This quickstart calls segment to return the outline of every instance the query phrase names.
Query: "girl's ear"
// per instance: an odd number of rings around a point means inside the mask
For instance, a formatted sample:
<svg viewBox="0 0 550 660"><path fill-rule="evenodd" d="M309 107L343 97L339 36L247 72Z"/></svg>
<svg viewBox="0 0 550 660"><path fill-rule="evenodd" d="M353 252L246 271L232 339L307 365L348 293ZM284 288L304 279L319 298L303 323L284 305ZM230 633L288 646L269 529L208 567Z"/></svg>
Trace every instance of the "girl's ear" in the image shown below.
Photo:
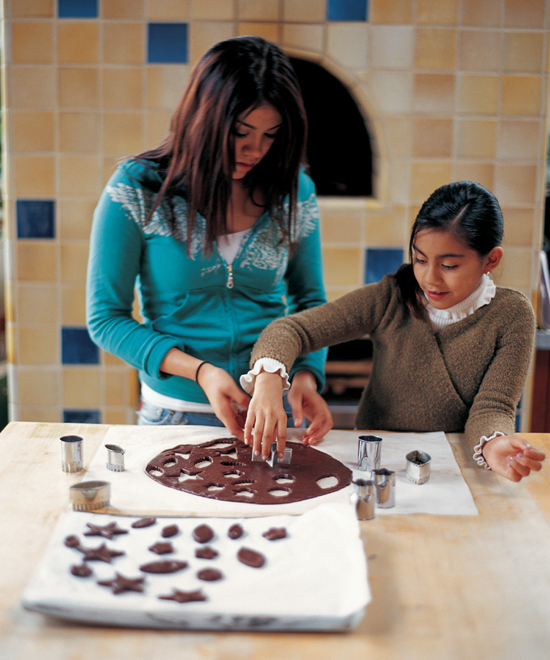
<svg viewBox="0 0 550 660"><path fill-rule="evenodd" d="M489 254L485 258L485 266L484 271L488 274L490 273L499 265L503 255L503 250L499 245L491 250Z"/></svg>

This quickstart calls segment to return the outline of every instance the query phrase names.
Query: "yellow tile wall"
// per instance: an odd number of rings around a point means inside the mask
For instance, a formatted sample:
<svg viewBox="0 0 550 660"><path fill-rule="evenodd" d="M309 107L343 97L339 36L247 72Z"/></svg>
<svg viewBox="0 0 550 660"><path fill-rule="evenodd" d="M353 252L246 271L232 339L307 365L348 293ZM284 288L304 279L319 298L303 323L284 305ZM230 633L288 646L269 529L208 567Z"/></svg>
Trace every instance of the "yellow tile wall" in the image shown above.
<svg viewBox="0 0 550 660"><path fill-rule="evenodd" d="M280 43L287 53L319 62L353 90L370 129L375 157L375 193L372 199L320 199L324 264L328 296L334 298L362 283L366 247L407 247L410 225L424 199L438 186L452 180L473 179L496 192L505 215L505 259L496 276L499 283L515 286L531 297L537 286L537 255L541 240L548 114L547 89L548 13L544 0L370 0L368 22L326 22L326 0L101 0L98 20L56 19L56 0L3 0L2 39L7 46L2 66L5 244L8 255L6 307L10 384L10 413L14 419L60 421L64 407L99 409L106 423L134 423L138 388L135 372L115 357L101 351L99 366L60 365L60 327L84 325L84 292L89 233L96 201L120 157L155 146L165 138L171 113L183 90L194 62L218 40L253 32ZM189 63L174 65L147 64L147 21L186 21L189 25ZM54 199L56 210L55 240L16 240L15 199Z"/></svg>

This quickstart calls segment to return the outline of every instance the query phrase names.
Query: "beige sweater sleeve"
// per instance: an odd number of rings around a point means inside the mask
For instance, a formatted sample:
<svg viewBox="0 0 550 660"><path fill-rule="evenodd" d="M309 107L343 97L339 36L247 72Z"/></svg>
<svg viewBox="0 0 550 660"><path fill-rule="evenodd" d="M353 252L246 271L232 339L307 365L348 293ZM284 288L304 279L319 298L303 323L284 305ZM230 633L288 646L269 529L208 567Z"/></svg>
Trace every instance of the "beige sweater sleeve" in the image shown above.
<svg viewBox="0 0 550 660"><path fill-rule="evenodd" d="M251 368L259 358L273 358L284 364L289 373L296 357L325 347L358 338L372 331L387 311L394 290L387 276L380 282L359 288L332 302L274 321L263 330L253 349L250 362Z"/></svg>

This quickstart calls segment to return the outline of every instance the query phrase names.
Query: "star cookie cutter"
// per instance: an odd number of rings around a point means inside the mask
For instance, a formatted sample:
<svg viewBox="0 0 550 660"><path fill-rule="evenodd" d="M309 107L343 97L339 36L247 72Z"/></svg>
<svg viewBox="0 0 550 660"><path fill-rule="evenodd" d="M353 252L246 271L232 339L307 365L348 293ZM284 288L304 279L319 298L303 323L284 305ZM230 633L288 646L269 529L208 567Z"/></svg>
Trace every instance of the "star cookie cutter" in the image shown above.
<svg viewBox="0 0 550 660"><path fill-rule="evenodd" d="M275 465L290 465L292 461L292 448L285 448L284 453L282 458L277 457L277 443L273 442L271 446L270 456L265 462L269 464L271 467L275 467ZM252 449L252 461L255 462L263 461L261 455L255 455Z"/></svg>

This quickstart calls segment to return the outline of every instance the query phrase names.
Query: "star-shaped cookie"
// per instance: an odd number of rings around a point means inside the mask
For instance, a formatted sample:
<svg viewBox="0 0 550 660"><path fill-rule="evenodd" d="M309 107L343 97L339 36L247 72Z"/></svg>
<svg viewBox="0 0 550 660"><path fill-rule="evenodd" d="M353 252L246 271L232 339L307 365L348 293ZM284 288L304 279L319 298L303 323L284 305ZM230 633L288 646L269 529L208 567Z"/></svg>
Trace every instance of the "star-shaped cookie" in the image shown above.
<svg viewBox="0 0 550 660"><path fill-rule="evenodd" d="M163 596L159 596L159 599L168 600L172 600L181 603L196 601L206 601L207 597L202 593L202 590L191 591L187 592L179 590L174 588L172 595Z"/></svg>
<svg viewBox="0 0 550 660"><path fill-rule="evenodd" d="M104 526L97 525L90 523L86 523L90 531L84 532L84 536L100 536L108 539L112 539L114 535L127 534L129 531L118 527L116 520Z"/></svg>
<svg viewBox="0 0 550 660"><path fill-rule="evenodd" d="M112 550L108 549L105 543L96 548L85 548L81 546L77 548L83 555L83 560L88 561L99 560L107 563L111 563L112 558L126 554L122 551Z"/></svg>
<svg viewBox="0 0 550 660"><path fill-rule="evenodd" d="M126 591L144 592L143 584L145 579L141 577L135 578L128 578L116 572L115 574L115 578L111 580L106 580L98 581L98 584L104 586L110 586L113 594L119 594Z"/></svg>

